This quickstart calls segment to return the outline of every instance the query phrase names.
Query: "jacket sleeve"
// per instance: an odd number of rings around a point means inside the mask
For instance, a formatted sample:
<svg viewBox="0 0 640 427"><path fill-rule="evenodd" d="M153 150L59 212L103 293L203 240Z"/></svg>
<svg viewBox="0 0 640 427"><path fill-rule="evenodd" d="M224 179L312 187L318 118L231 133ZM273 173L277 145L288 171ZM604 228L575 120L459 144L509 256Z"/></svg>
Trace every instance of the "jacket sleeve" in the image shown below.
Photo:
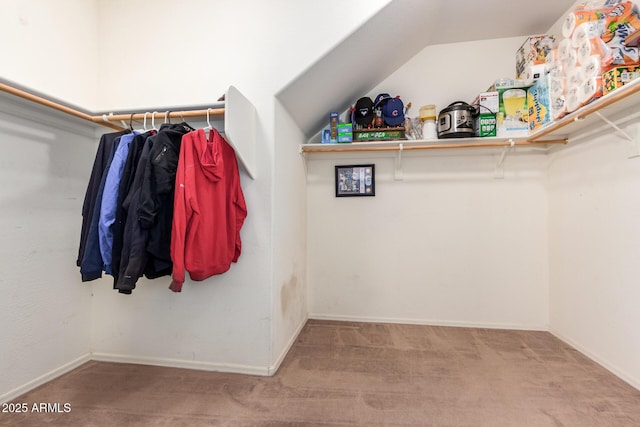
<svg viewBox="0 0 640 427"><path fill-rule="evenodd" d="M122 172L128 151L128 144L123 140L127 137L122 137L119 145L108 171L103 192L101 209L98 224L99 245L104 266L104 271L108 274L112 274L112 256L113 234L112 226L115 221L115 217L118 194L118 189Z"/></svg>
<svg viewBox="0 0 640 427"><path fill-rule="evenodd" d="M174 207L171 236L171 258L173 262L172 281L169 289L175 292L181 292L183 284L185 280L185 254L187 227L190 218L193 212L189 201L191 193L193 190L190 185L186 164L190 161L192 148L191 138L185 137L182 141L176 176L174 198Z"/></svg>
<svg viewBox="0 0 640 427"><path fill-rule="evenodd" d="M236 262L241 254L242 247L241 243L240 232L247 215L247 210L244 195L240 183L239 173L236 160L234 171L235 169L235 196L234 200L235 216L235 253L232 262Z"/></svg>

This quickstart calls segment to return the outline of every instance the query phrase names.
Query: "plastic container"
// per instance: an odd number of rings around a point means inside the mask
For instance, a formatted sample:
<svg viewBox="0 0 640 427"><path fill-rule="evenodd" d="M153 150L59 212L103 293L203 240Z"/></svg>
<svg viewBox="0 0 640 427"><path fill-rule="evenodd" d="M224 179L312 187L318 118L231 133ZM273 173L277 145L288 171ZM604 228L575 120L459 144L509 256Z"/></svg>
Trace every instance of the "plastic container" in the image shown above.
<svg viewBox="0 0 640 427"><path fill-rule="evenodd" d="M420 107L419 113L419 117L422 123L422 138L426 140L438 138L437 132L436 117L436 106L432 104Z"/></svg>
<svg viewBox="0 0 640 427"><path fill-rule="evenodd" d="M432 139L436 139L438 138L437 133L437 128L435 118L432 120L426 120L423 122L422 137L423 139L427 140Z"/></svg>

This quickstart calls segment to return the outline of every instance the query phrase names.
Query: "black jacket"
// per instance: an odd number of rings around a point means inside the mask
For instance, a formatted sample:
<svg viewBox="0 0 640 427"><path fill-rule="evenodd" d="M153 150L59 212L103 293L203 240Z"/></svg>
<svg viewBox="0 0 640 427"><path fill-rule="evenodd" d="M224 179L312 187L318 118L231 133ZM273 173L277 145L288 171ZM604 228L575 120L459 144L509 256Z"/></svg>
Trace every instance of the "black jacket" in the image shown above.
<svg viewBox="0 0 640 427"><path fill-rule="evenodd" d="M123 202L124 216L125 216L122 248L119 263L119 270L116 277L115 268L113 268L115 281L114 286L120 293L131 294L136 285L138 278L142 276L147 261L146 250L146 245L148 232L140 227L137 212L140 205L140 197L144 173L151 149L157 135L147 138L143 145L139 160L137 165L133 182Z"/></svg>
<svg viewBox="0 0 640 427"><path fill-rule="evenodd" d="M131 142L129 150L118 189L118 193L115 220L113 227L112 262L112 269L114 280L114 289L118 279L121 260L121 254L124 242L124 232L127 216L127 212L123 207L124 201L132 187L140 157L145 143L148 138L156 133L155 131L151 131L135 136Z"/></svg>
<svg viewBox="0 0 640 427"><path fill-rule="evenodd" d="M168 220L168 230L167 248L170 247L171 224L173 209L173 189L167 195L168 187L174 189L179 149L182 136L192 130L187 123L162 125L157 134L146 139L144 143L133 181L123 203L125 217L122 249L120 259L120 267L114 287L121 293L130 294L136 286L137 281L143 274L150 279L170 274L172 269L172 265L169 254L166 259L156 257L156 251L148 251L149 242L162 241L161 235L156 234L166 226ZM162 191L158 195L158 188Z"/></svg>
<svg viewBox="0 0 640 427"><path fill-rule="evenodd" d="M172 263L170 253L171 235L174 201L175 181L182 136L194 130L186 123L164 125L161 127L151 150L149 160L146 165L138 214L141 227L149 232L146 249L148 257L147 264L144 273L146 277L153 278L170 275L172 270Z"/></svg>

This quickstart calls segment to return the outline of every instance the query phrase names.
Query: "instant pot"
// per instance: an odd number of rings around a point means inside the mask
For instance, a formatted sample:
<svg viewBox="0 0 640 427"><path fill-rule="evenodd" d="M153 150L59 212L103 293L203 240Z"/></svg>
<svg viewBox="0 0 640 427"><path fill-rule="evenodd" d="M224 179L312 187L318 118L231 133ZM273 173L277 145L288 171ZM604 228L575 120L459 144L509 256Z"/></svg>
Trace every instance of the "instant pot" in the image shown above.
<svg viewBox="0 0 640 427"><path fill-rule="evenodd" d="M466 138L475 136L475 122L478 112L478 108L460 100L451 104L440 112L438 116L438 138Z"/></svg>

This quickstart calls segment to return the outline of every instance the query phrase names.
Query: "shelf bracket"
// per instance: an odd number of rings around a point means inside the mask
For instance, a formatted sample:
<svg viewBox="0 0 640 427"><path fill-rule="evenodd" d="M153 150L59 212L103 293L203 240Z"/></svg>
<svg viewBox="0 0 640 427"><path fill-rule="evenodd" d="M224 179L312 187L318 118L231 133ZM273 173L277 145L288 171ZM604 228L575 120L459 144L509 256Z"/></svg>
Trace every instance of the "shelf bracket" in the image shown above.
<svg viewBox="0 0 640 427"><path fill-rule="evenodd" d="M404 152L404 147L402 143L399 143L398 148L398 154L395 158L394 160L395 166L395 177L394 175L395 180L403 180L402 158L403 150Z"/></svg>
<svg viewBox="0 0 640 427"><path fill-rule="evenodd" d="M308 175L307 170L307 155L304 151L301 145L299 148L299 153L302 159L302 163L305 176L306 179Z"/></svg>
<svg viewBox="0 0 640 427"><path fill-rule="evenodd" d="M640 131L639 133L636 124L635 131L635 138L628 133L613 122L607 118L601 113L597 111L592 114L594 114L611 127L624 139L632 143L633 143L633 153L628 157L629 159L636 158L640 158Z"/></svg>
<svg viewBox="0 0 640 427"><path fill-rule="evenodd" d="M620 134L620 136L629 141L634 141L634 138L633 138L627 133L613 122L605 117L603 114L598 111L597 111L593 113L615 130Z"/></svg>
<svg viewBox="0 0 640 427"><path fill-rule="evenodd" d="M494 179L504 179L504 161L508 152L512 150L515 146L515 142L513 139L509 139L509 145L504 147L500 157L496 165L494 172Z"/></svg>

